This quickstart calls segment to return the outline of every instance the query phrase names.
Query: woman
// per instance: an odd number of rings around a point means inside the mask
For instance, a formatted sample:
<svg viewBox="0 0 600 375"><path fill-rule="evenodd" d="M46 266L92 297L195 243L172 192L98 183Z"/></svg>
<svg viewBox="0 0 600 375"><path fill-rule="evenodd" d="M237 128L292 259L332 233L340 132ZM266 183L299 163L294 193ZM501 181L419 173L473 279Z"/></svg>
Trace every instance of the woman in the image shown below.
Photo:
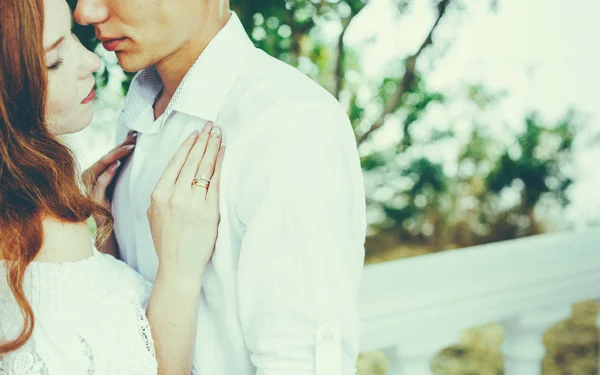
<svg viewBox="0 0 600 375"><path fill-rule="evenodd" d="M114 177L119 164L118 159L127 156L135 146L133 136L88 171L94 182L90 194L83 193L79 186L74 159L69 149L55 137L79 131L88 125L93 115L93 73L100 67L98 58L82 47L70 31L70 12L65 0L2 0L0 19L0 140L0 374L180 374L190 373L202 273L214 246L218 221L218 187L223 150L220 137L211 135L210 126L190 136L174 156L157 185L148 214L160 266L154 288L124 264L94 249L86 220L92 215L99 225L99 239L106 241L111 231L112 221L105 196L107 186ZM212 176L196 176L198 170L208 166Z"/></svg>

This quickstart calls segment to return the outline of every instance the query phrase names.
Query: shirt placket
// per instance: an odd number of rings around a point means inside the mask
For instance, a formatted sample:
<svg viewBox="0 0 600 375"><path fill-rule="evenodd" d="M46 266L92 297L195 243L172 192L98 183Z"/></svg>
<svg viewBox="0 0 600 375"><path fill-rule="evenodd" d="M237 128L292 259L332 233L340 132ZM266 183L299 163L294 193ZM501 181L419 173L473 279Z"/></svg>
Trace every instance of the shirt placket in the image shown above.
<svg viewBox="0 0 600 375"><path fill-rule="evenodd" d="M140 261L145 255L139 252L144 251L144 244L139 242L143 239L140 235L140 226L145 224L140 219L139 210L140 210L138 186L141 180L141 171L143 164L143 155L139 155L143 152L143 135L140 135L136 147L136 152L133 154L131 162L131 172L129 181L127 201L132 222L131 233L132 242L134 243L134 249L135 263L138 270L142 270L142 265Z"/></svg>

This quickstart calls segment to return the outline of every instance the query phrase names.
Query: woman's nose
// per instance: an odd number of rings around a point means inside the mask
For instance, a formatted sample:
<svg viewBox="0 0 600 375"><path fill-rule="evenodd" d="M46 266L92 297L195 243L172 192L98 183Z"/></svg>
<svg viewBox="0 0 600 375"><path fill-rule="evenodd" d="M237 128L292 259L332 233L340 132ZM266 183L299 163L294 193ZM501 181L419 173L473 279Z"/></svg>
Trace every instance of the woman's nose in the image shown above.
<svg viewBox="0 0 600 375"><path fill-rule="evenodd" d="M101 66L101 62L99 57L94 53L88 50L81 46L83 50L83 56L81 57L79 71L79 78L82 79L86 78L90 75L99 70Z"/></svg>

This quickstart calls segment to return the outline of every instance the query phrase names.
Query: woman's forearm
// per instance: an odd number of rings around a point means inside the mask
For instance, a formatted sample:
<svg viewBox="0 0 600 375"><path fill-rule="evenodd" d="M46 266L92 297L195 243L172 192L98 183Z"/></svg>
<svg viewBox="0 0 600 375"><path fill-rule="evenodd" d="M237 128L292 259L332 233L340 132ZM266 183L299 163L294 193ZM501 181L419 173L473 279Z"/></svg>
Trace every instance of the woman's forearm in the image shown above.
<svg viewBox="0 0 600 375"><path fill-rule="evenodd" d="M155 344L159 375L190 375L197 328L198 309L203 272L213 253L216 239L219 220L219 196L220 174L223 155L221 130L211 131L213 125L208 123L202 133L195 130L175 153L159 180L151 196L151 203L147 213L155 249L159 260L158 271L147 312ZM201 178L194 176L208 176L209 184Z"/></svg>
<svg viewBox="0 0 600 375"><path fill-rule="evenodd" d="M154 341L159 375L190 375L192 367L192 358L194 349L196 334L199 302L201 285L198 281L191 281L175 274L161 271L160 266L147 310L147 317L149 321Z"/></svg>

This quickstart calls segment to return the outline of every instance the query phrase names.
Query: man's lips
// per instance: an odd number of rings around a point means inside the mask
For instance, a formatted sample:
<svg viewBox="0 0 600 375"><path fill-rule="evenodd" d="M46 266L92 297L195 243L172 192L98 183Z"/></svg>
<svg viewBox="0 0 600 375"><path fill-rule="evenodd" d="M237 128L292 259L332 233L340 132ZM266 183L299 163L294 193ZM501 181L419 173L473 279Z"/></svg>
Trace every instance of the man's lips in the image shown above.
<svg viewBox="0 0 600 375"><path fill-rule="evenodd" d="M80 103L85 104L92 102L94 100L95 96L95 90L93 87L92 89L88 96Z"/></svg>
<svg viewBox="0 0 600 375"><path fill-rule="evenodd" d="M100 39L102 42L103 47L108 51L116 51L122 42L124 42L125 38L120 38L118 39Z"/></svg>

